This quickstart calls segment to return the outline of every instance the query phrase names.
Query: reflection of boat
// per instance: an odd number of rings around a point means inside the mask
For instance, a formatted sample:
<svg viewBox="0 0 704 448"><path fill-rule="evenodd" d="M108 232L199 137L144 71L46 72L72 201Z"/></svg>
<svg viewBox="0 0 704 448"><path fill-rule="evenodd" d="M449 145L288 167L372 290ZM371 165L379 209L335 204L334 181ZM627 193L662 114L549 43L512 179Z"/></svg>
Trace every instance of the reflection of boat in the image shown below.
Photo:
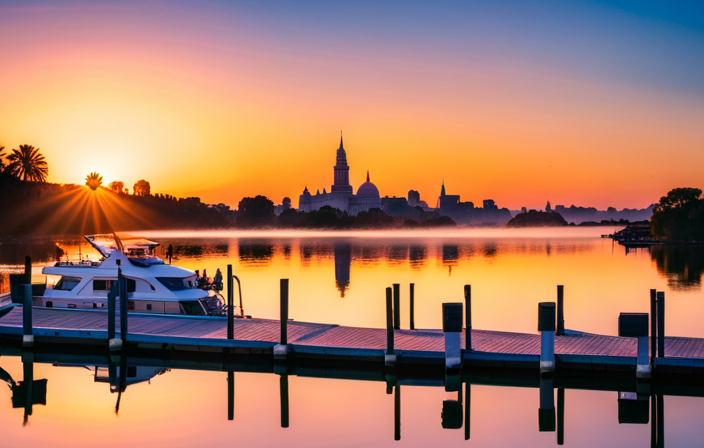
<svg viewBox="0 0 704 448"><path fill-rule="evenodd" d="M129 240L124 245L118 236L97 235L84 237L103 257L101 261L82 261L78 263L59 261L55 265L43 268L42 274L61 276L57 283L40 294L35 294L33 305L40 307L107 309L107 297L111 289L116 291L118 281L118 268L126 279L129 311L161 314L222 315L222 302L219 295L198 288L198 279L196 273L180 267L165 264L161 259L156 257L154 250L160 244L143 239Z"/></svg>

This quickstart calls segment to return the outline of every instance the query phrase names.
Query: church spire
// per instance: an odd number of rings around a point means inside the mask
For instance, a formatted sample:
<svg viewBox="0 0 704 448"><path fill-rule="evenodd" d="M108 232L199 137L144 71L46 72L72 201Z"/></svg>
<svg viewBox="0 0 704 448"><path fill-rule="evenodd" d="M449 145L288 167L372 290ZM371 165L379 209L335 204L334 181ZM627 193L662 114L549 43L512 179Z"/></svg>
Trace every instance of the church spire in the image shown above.
<svg viewBox="0 0 704 448"><path fill-rule="evenodd" d="M445 196L446 194L444 182L444 178L443 176L442 185L440 196L441 194L441 196Z"/></svg>
<svg viewBox="0 0 704 448"><path fill-rule="evenodd" d="M340 145L339 149L344 149L343 144L342 130L341 129L341 134Z"/></svg>
<svg viewBox="0 0 704 448"><path fill-rule="evenodd" d="M367 173L366 182L370 182L369 170L368 172L367 170Z"/></svg>

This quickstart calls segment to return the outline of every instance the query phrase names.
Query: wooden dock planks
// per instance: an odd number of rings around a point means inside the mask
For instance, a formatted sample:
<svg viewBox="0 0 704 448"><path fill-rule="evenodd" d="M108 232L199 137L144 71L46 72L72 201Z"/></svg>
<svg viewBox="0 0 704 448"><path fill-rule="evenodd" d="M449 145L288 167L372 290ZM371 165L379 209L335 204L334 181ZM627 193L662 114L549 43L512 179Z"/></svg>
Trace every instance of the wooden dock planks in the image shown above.
<svg viewBox="0 0 704 448"><path fill-rule="evenodd" d="M148 336L153 340L178 338L180 345L207 345L217 340L217 345L226 346L226 318L196 318L184 316L168 316L135 314L129 316L129 334ZM386 330L289 321L288 330L289 344L310 347L385 350L386 346ZM107 330L107 313L99 311L67 310L35 308L33 312L34 334L48 336L65 336L74 332L81 332L79 337L94 338L104 338ZM556 337L555 345L556 354L636 357L636 339L588 334L568 334ZM474 329L472 334L473 350L479 352L524 355L538 355L540 351L540 335L532 334L479 330ZM280 326L279 321L262 319L236 319L234 325L234 337L236 341L251 341L273 345L279 342ZM395 330L395 345L398 350L425 352L444 352L444 334L438 330ZM681 358L704 358L704 339L672 337L666 339L666 356ZM22 307L17 307L0 319L0 335L19 335L22 331Z"/></svg>

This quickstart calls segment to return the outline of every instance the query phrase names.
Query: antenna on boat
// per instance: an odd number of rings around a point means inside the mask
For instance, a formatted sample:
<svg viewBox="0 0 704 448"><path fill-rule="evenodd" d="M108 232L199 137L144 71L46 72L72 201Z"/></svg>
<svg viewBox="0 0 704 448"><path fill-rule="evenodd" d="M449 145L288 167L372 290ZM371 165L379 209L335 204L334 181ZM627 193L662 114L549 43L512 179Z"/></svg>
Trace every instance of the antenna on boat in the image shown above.
<svg viewBox="0 0 704 448"><path fill-rule="evenodd" d="M116 244L119 251L124 253L125 252L123 244L121 240L117 235L116 232L113 232L113 236Z"/></svg>

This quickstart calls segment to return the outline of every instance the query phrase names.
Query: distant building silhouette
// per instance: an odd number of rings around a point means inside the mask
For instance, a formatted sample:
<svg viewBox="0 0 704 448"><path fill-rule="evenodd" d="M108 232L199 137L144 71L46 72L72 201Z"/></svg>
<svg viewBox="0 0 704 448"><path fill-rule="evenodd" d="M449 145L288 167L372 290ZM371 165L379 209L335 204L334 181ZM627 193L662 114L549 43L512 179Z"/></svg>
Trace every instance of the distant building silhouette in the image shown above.
<svg viewBox="0 0 704 448"><path fill-rule="evenodd" d="M487 199L483 201L483 208L475 208L474 202L461 202L459 195L447 195L443 179L441 191L438 201L438 210L441 216L450 216L456 223L490 225L505 225L511 218L511 214L507 208L499 209L493 200Z"/></svg>
<svg viewBox="0 0 704 448"><path fill-rule="evenodd" d="M291 199L287 197L284 197L282 203L283 204L276 205L274 209L274 213L278 216L285 211L291 209Z"/></svg>
<svg viewBox="0 0 704 448"><path fill-rule="evenodd" d="M329 193L324 189L322 195L318 190L315 195L311 195L306 186L299 198L299 210L306 212L318 210L326 205L354 215L364 211L368 211L373 208L381 208L381 198L377 187L370 181L369 172L367 172L367 180L358 188L357 195L353 194L353 188L349 182L349 168L341 134L340 144L336 154L336 164L334 168L334 182Z"/></svg>

